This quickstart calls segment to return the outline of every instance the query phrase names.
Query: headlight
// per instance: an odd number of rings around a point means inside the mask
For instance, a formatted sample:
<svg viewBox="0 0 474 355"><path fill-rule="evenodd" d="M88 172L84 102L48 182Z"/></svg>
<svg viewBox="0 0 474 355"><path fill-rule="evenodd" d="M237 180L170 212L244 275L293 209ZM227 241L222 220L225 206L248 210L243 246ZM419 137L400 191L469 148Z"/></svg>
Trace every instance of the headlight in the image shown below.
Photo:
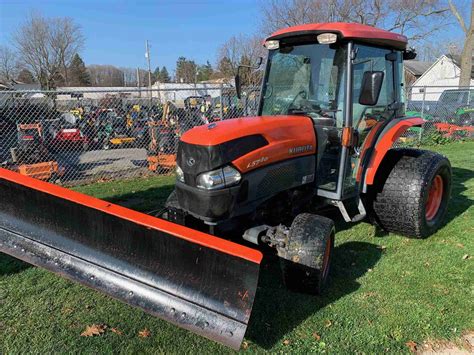
<svg viewBox="0 0 474 355"><path fill-rule="evenodd" d="M209 190L221 188L231 186L237 184L241 180L241 176L239 172L234 168L230 166L226 166L226 167L208 172L200 174L197 178L197 187L203 189Z"/></svg>
<svg viewBox="0 0 474 355"><path fill-rule="evenodd" d="M184 183L184 174L181 168L177 165L176 168L176 174L177 180Z"/></svg>

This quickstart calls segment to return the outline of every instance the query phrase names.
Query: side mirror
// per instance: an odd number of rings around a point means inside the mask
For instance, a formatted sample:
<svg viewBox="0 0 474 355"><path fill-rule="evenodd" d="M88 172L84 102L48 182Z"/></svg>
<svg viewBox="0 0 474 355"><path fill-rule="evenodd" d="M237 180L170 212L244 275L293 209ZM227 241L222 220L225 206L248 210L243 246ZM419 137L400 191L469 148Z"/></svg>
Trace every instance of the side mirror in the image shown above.
<svg viewBox="0 0 474 355"><path fill-rule="evenodd" d="M255 70L259 68L263 61L263 59L262 57L258 57L256 61L256 62L255 66L248 65L244 65L240 64L237 69L237 73L235 76L235 82L236 94L239 100L240 98L241 100L241 90L240 75L239 75L241 67L242 68L247 68Z"/></svg>
<svg viewBox="0 0 474 355"><path fill-rule="evenodd" d="M409 48L408 48L404 51L403 52L403 60L412 60L416 58L417 54L415 49L411 47Z"/></svg>
<svg viewBox="0 0 474 355"><path fill-rule="evenodd" d="M363 75L360 94L359 97L359 104L363 105L372 106L376 105L380 94L383 81L384 77L384 71L365 71Z"/></svg>
<svg viewBox="0 0 474 355"><path fill-rule="evenodd" d="M238 99L241 99L241 89L240 76L238 72L237 73L235 76L235 86L236 94Z"/></svg>

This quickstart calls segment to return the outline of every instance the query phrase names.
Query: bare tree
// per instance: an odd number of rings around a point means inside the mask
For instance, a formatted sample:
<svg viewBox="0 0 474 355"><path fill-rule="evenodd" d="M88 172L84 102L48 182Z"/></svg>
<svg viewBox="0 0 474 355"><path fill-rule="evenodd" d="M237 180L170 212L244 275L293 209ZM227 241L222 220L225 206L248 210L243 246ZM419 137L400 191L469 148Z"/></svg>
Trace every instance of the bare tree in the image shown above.
<svg viewBox="0 0 474 355"><path fill-rule="evenodd" d="M16 54L9 48L5 46L0 46L0 79L6 82L10 82L12 80L17 76L18 72L18 64Z"/></svg>
<svg viewBox="0 0 474 355"><path fill-rule="evenodd" d="M81 32L79 26L75 24L73 20L69 18L56 18L50 19L37 15L30 15L23 25L14 34L13 39L20 56L23 66L31 72L44 89L52 89L62 81L67 85L67 69L75 53L78 53L82 47L84 40Z"/></svg>
<svg viewBox="0 0 474 355"><path fill-rule="evenodd" d="M469 18L465 20L452 0L448 0L451 12L455 17L461 28L465 34L465 37L463 49L461 53L461 72L460 77L459 86L469 86L471 82L473 66L472 58L474 53L474 1L471 2L470 21ZM465 24L469 20L469 25Z"/></svg>
<svg viewBox="0 0 474 355"><path fill-rule="evenodd" d="M63 18L55 18L50 20L51 49L55 51L61 66L61 74L63 75L65 87L69 85L69 81L68 68L75 54L79 53L83 46L84 40L80 26L74 23L74 21L70 18L65 17Z"/></svg>
<svg viewBox="0 0 474 355"><path fill-rule="evenodd" d="M447 54L451 56L460 56L463 46L463 42L458 38L454 38L451 40L446 42L440 43L439 39L427 40L423 41L417 49L417 55L416 59L422 61L429 61L433 62L441 56Z"/></svg>
<svg viewBox="0 0 474 355"><path fill-rule="evenodd" d="M123 71L116 67L111 65L91 65L87 67L89 71L91 79L91 86L111 87L115 87L124 86L124 75Z"/></svg>
<svg viewBox="0 0 474 355"><path fill-rule="evenodd" d="M395 31L405 35L411 40L419 40L425 38L441 28L447 21L446 14L449 9L438 0L394 0L390 1L382 0L272 0L262 4L263 20L263 29L267 34L280 28L308 23L341 21L346 22L355 22L383 28L391 31Z"/></svg>
<svg viewBox="0 0 474 355"><path fill-rule="evenodd" d="M228 77L233 75L237 72L237 68L240 64L249 65L254 65L259 57L262 57L266 54L260 38L256 36L248 36L240 35L238 36L233 36L221 46L218 55L218 69L220 70L222 77ZM242 82L247 85L255 85L259 84L261 77L261 72L249 70L244 70L243 80Z"/></svg>

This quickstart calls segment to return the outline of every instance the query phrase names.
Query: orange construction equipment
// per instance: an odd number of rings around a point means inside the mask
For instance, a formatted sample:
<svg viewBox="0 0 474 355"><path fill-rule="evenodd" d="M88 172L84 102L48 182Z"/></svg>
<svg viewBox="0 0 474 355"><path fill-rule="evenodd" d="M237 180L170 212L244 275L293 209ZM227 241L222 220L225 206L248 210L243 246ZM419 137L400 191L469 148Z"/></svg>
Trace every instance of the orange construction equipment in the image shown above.
<svg viewBox="0 0 474 355"><path fill-rule="evenodd" d="M368 219L387 231L424 239L442 226L451 192L451 167L447 158L437 153L415 149L394 149L393 144L408 128L422 125L422 118L405 116L403 93L403 60L415 58L415 51L408 49L406 36L364 25L341 23L322 23L292 27L275 32L265 42L268 55L257 115L214 122L184 131L165 108L162 121L150 126L167 132L172 139L167 143L152 133L150 168L170 166L174 160L165 156L176 153L176 184L158 218L146 215L43 182L0 169L0 251L47 269L96 289L187 329L236 349L240 348L252 310L263 252L278 256L284 283L289 289L319 295L328 287L331 266L334 255L335 223L322 212L335 206L347 223ZM238 69L235 90L240 98L240 78Z"/></svg>

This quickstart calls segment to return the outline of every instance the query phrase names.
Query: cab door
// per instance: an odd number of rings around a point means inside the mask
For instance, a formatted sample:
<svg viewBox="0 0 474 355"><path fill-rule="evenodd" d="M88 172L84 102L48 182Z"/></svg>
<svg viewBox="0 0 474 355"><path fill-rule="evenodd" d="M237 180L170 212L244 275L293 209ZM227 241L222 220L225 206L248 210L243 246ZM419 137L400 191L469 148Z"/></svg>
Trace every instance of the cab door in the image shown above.
<svg viewBox="0 0 474 355"><path fill-rule="evenodd" d="M336 178L330 188L326 185L318 184L318 195L337 200L341 200L359 194L356 176L361 156L361 147L372 129L378 129L395 116L398 111L393 107L401 107L396 104L402 102L401 93L402 84L400 72L401 54L385 48L360 44L352 44L350 62L348 69L351 80L347 81L348 88L344 110L344 122L339 130L338 159L337 169L333 174ZM366 104L363 98L363 78L371 73L375 73L382 78L380 93L373 104ZM324 170L324 165L319 167Z"/></svg>
<svg viewBox="0 0 474 355"><path fill-rule="evenodd" d="M351 127L354 133L353 143L347 158L345 178L343 182L343 198L348 197L353 194L358 194L356 174L360 163L362 145L372 130L381 130L392 119L396 117L400 109L402 101L401 88L402 90L401 71L401 53L386 48L357 44L353 46L356 54L352 64L352 118ZM368 73L375 73L382 77L380 92L373 105L364 103L363 94L363 82L364 76Z"/></svg>

